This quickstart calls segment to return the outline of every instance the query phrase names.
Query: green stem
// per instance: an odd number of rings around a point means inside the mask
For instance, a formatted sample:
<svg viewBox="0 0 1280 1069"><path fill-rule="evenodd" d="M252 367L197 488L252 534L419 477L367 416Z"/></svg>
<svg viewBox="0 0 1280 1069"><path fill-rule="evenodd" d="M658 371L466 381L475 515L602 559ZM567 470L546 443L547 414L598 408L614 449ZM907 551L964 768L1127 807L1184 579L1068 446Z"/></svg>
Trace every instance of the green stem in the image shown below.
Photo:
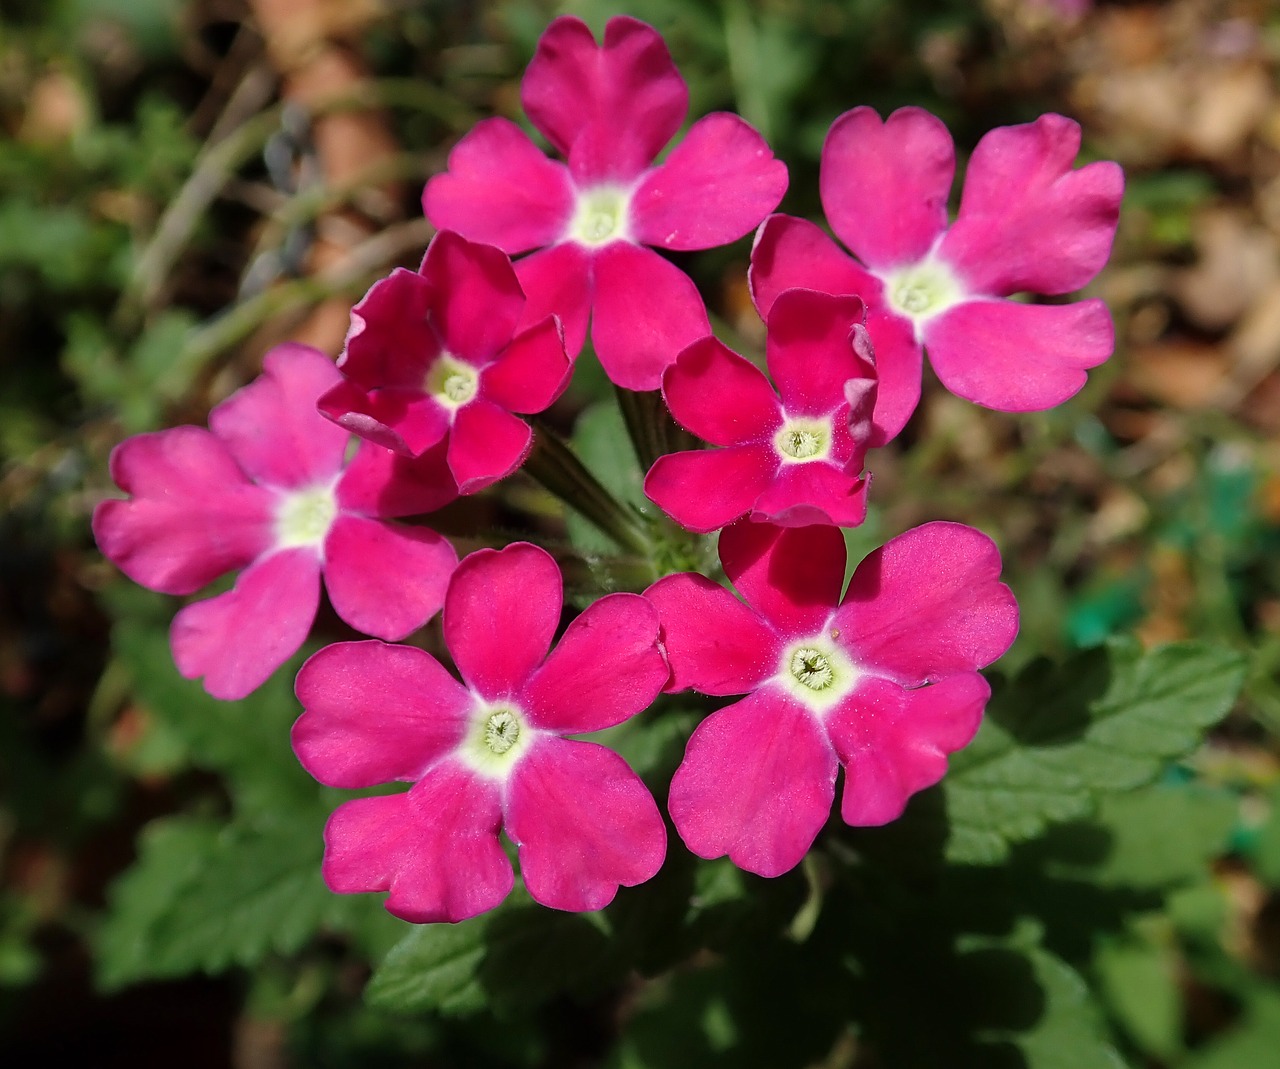
<svg viewBox="0 0 1280 1069"><path fill-rule="evenodd" d="M653 548L648 534L641 520L621 503L599 482L560 438L542 423L534 423L537 431L533 450L523 469L554 495L572 507L625 550L646 558L650 558Z"/></svg>
<svg viewBox="0 0 1280 1069"><path fill-rule="evenodd" d="M637 392L615 386L615 391L620 409L642 471L647 472L659 457L672 452L694 448L696 444L672 419L660 392L656 391Z"/></svg>

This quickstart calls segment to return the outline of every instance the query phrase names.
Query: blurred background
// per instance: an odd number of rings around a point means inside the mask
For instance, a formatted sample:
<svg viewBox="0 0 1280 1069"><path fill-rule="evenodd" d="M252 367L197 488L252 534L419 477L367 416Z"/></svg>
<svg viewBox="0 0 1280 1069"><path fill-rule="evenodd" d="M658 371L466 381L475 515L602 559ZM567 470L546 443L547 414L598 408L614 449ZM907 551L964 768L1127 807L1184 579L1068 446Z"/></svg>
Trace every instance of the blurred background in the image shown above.
<svg viewBox="0 0 1280 1069"><path fill-rule="evenodd" d="M822 140L833 118L854 105L924 105L949 123L963 158L986 129L1061 111L1084 125L1083 160L1117 159L1129 177L1113 262L1087 292L1108 301L1117 321L1118 351L1073 402L1050 413L1015 417L977 409L926 381L924 401L902 439L873 457L876 507L864 533L869 545L928 518L964 519L996 537L1025 616L1012 663L1135 633L1145 644L1205 635L1251 654L1245 700L1194 761L1194 774L1235 799L1204 878L1221 909L1210 979L1176 944L1119 965L1107 1011L1137 1066L1177 1065L1232 1024L1235 985L1275 985L1280 975L1280 301L1280 8L1265 0L759 0L644 0L558 4L533 0L0 0L0 1055L78 1057L88 1066L452 1065L479 1026L385 1018L359 1003L375 933L361 955L321 939L235 955L161 961L140 935L163 908L118 887L151 820L195 812L213 831L238 787L221 774L217 748L171 718L221 715L165 676L164 629L178 602L133 589L95 552L88 524L94 503L113 492L105 467L110 448L127 434L205 419L210 407L255 376L268 347L293 338L338 354L353 301L395 265L416 266L432 233L418 206L422 184L476 120L496 113L521 121L518 81L540 33L556 13L579 13L599 32L609 15L626 11L661 29L692 92L691 115L734 109L762 131L793 176L783 210L820 220L816 178ZM764 339L746 290L747 240L680 260L700 284L718 332L739 351L758 352ZM445 515L444 530L469 538L564 530L556 505L520 476ZM587 1041L610 1026L564 1009L542 1054L517 1064L599 1065ZM552 417L565 427L607 385L585 365ZM1215 1067L1280 1065L1280 1013L1250 1053ZM281 732L295 714L287 684L275 693ZM1170 995L1155 1009L1131 996L1151 982Z"/></svg>

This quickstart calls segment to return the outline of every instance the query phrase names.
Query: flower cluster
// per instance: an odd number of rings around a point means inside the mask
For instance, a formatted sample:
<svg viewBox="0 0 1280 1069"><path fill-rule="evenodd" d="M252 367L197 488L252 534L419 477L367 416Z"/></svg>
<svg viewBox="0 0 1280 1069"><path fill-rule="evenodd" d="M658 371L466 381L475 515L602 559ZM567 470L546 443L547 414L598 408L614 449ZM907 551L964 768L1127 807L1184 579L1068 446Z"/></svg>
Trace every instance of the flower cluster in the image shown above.
<svg viewBox="0 0 1280 1069"><path fill-rule="evenodd" d="M989 407L1019 412L1061 404L1112 351L1112 323L1102 302L1032 304L1023 294L1062 295L1082 288L1104 265L1116 227L1123 176L1108 162L1074 168L1080 128L1060 115L990 132L972 153L955 221L947 213L956 153L944 125L921 109L853 109L835 120L822 153L821 197L830 227L852 256L812 222L776 213L788 176L755 129L729 113L703 116L657 164L688 112L688 91L657 31L629 17L610 19L601 45L578 18L560 17L544 33L521 87L527 118L565 163L551 159L512 121L490 118L461 139L422 195L437 232L417 272L398 268L357 303L339 360L295 344L268 353L262 377L213 409L208 424L140 435L116 447L110 472L127 497L100 504L93 523L101 550L137 583L174 595L192 595L221 575L242 568L233 588L180 609L171 634L177 668L223 699L247 695L303 645L311 630L323 584L338 616L371 639L325 645L301 667L293 750L322 784L359 791L401 781L408 790L348 800L326 827L324 877L335 892L388 891L387 909L413 922L458 921L498 905L515 880L505 833L531 896L559 910L596 910L661 868L667 827L648 787L616 751L582 738L644 713L665 691L725 698L694 731L669 788L669 818L690 851L772 877L798 865L827 821L843 769L842 819L866 826L892 821L976 733L990 691L980 671L1003 654L1017 634L1018 612L991 539L961 523L931 522L895 537L847 573L843 529L863 522L871 483L867 456L900 433L919 401L923 352L951 391ZM698 572L661 573L566 617L560 564L528 541L458 555L441 534L404 522L506 478L528 461L536 432L522 417L544 412L564 391L588 334L605 373L623 391L658 391L673 420L710 447L659 455L643 482L647 496L685 531L717 537L726 586ZM658 251L699 250L751 233L750 292L766 327L765 371L715 338L695 283ZM455 672L419 646L397 645L442 609L443 643Z"/></svg>

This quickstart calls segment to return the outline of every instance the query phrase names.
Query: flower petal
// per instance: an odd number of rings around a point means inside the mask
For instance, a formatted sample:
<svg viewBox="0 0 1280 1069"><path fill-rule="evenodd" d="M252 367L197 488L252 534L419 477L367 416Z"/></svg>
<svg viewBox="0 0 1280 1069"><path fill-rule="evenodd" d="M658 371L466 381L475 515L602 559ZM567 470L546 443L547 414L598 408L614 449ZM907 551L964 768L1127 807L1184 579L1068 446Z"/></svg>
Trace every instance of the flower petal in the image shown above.
<svg viewBox="0 0 1280 1069"><path fill-rule="evenodd" d="M662 625L662 638L672 676L666 689L671 692L690 689L709 695L746 694L776 673L782 654L783 643L756 612L735 598L728 590L701 574L679 573L660 579L643 593L658 608Z"/></svg>
<svg viewBox="0 0 1280 1069"><path fill-rule="evenodd" d="M498 787L451 761L437 766L408 793L352 800L337 808L326 825L323 877L332 891L343 893L391 890L385 908L394 915L414 923L464 920L497 906L508 894L514 882L513 870L498 840L501 812Z"/></svg>
<svg viewBox="0 0 1280 1069"><path fill-rule="evenodd" d="M938 782L947 770L947 755L969 744L977 730L991 689L978 673L961 673L928 687L908 691L887 680L866 677L848 698L827 714L824 723L846 772L842 804L842 818L852 826L878 826L900 817L911 795Z"/></svg>
<svg viewBox="0 0 1280 1069"><path fill-rule="evenodd" d="M841 527L859 526L865 519L868 480L852 475L828 462L781 464L775 479L756 501L748 517L754 522L775 524L782 527L800 527L812 524L831 524Z"/></svg>
<svg viewBox="0 0 1280 1069"><path fill-rule="evenodd" d="M426 184L422 200L425 215L437 229L455 231L472 240L494 245L511 255L554 243L564 235L574 209L574 188L565 165L549 159L516 124L505 118L488 118L478 123L450 151L446 172L435 174Z"/></svg>
<svg viewBox="0 0 1280 1069"><path fill-rule="evenodd" d="M687 345L712 333L703 302L690 276L652 250L619 240L596 251L594 258L595 284L592 337L598 357L609 378L617 385L631 390L651 390L660 388L664 371Z"/></svg>
<svg viewBox="0 0 1280 1069"><path fill-rule="evenodd" d="M291 343L274 347L264 358L264 374L216 406L209 414L209 428L224 442L249 477L280 488L301 488L331 481L341 468L349 436L316 413L316 400L342 378L331 359L312 347Z"/></svg>
<svg viewBox="0 0 1280 1069"><path fill-rule="evenodd" d="M563 592L561 571L549 553L529 543L518 542L499 550L484 549L471 553L460 562L447 591L443 619L444 640L464 680L488 702L521 695L529 676L545 659L560 620Z"/></svg>
<svg viewBox="0 0 1280 1069"><path fill-rule="evenodd" d="M450 470L461 494L474 493L508 475L521 465L532 447L532 431L524 421L483 398L478 398L458 410L448 446L448 461Z"/></svg>
<svg viewBox="0 0 1280 1069"><path fill-rule="evenodd" d="M782 214L776 214L766 219L755 238L748 277L754 303L763 320L767 321L778 295L787 289L802 288L830 294L860 296L869 308L882 303L883 284L849 256L819 227L810 221Z"/></svg>
<svg viewBox="0 0 1280 1069"><path fill-rule="evenodd" d="M525 296L508 256L495 246L468 241L450 230L437 233L430 243L420 269L432 295L429 312L433 329L437 331L442 345L451 355L479 368L489 363L510 343L524 311Z"/></svg>
<svg viewBox="0 0 1280 1069"><path fill-rule="evenodd" d="M841 630L841 642L857 663L908 688L988 665L1007 650L1018 630L1018 609L1010 589L998 580L1002 563L996 545L984 533L959 523L933 522L909 530L868 555L856 568L833 624Z"/></svg>
<svg viewBox="0 0 1280 1069"><path fill-rule="evenodd" d="M314 549L302 548L271 553L248 567L238 578L232 590L185 607L173 618L171 644L175 662L181 674L188 679L204 677L204 689L215 698L235 701L251 693L300 648L309 633L319 604L321 565Z"/></svg>
<svg viewBox="0 0 1280 1069"><path fill-rule="evenodd" d="M741 868L769 878L787 872L802 859L830 814L837 768L837 757L815 717L775 688L766 688L706 718L694 732L670 786L669 811L681 837L692 852L707 859L726 855Z"/></svg>
<svg viewBox="0 0 1280 1069"><path fill-rule="evenodd" d="M943 384L956 395L999 411L1036 411L1052 407L1072 397L1086 382L1085 370L1104 362L1114 350L1114 329L1106 303L1095 299L1064 305L1033 305L1001 300L965 302L925 324L924 337L930 360Z"/></svg>
<svg viewBox="0 0 1280 1069"><path fill-rule="evenodd" d="M744 600L785 636L809 636L823 628L837 606L844 580L846 557L845 544L840 529L822 525L785 527L743 521L725 529L720 536L719 553L726 574Z"/></svg>
<svg viewBox="0 0 1280 1069"><path fill-rule="evenodd" d="M448 541L429 528L384 522L346 514L335 521L325 542L324 580L333 608L347 624L366 634L391 641L401 640L424 624L442 608L448 581L457 563L457 553Z"/></svg>
<svg viewBox="0 0 1280 1069"><path fill-rule="evenodd" d="M883 123L875 110L863 105L841 115L832 125L823 147L820 175L820 191L824 212L834 232L865 264L878 270L915 262L925 255L948 224L948 198L955 171L954 145L945 124L925 110L913 106L896 110Z"/></svg>
<svg viewBox="0 0 1280 1069"><path fill-rule="evenodd" d="M1060 295L1080 288L1095 276L1108 259L1117 227L1124 183L1123 173L1117 163L1097 162L1073 170L1081 139L1079 124L1060 115L1045 114L1034 122L991 130L976 146L967 169L959 213L939 252L956 267L970 292L1003 296L1022 291Z"/></svg>
<svg viewBox="0 0 1280 1069"><path fill-rule="evenodd" d="M363 442L338 483L336 496L342 509L368 516L387 518L414 515L431 512L456 499L458 492L447 465L445 443L441 443L416 458L401 456L373 443Z"/></svg>
<svg viewBox="0 0 1280 1069"><path fill-rule="evenodd" d="M875 366L870 341L863 324L865 308L861 299L855 296L836 296L808 289L794 289L781 293L768 313L767 362L787 415L827 416L845 403L844 386L849 379L875 378Z"/></svg>
<svg viewBox="0 0 1280 1069"><path fill-rule="evenodd" d="M556 909L583 911L601 909L614 899L619 886L636 886L656 874L666 854L666 828L649 789L618 754L595 743L543 737L523 757L509 779L506 832L519 847L520 871L534 900Z"/></svg>
<svg viewBox="0 0 1280 1069"><path fill-rule="evenodd" d="M721 446L752 442L771 436L780 426L782 420L778 396L761 370L747 359L732 351L715 337L705 337L686 347L663 375L663 397L676 421L703 440Z"/></svg>
<svg viewBox="0 0 1280 1069"><path fill-rule="evenodd" d="M659 617L655 607L638 594L620 593L605 596L588 606L570 625L543 665L535 670L523 694L530 720L539 728L560 734L592 732L616 725L649 707L662 689L670 674L658 644Z"/></svg>
<svg viewBox="0 0 1280 1069"><path fill-rule="evenodd" d="M424 394L420 385L409 388L391 387L366 391L351 380L343 380L320 397L317 406L321 414L343 429L383 448L408 457L417 457L443 440L450 428L449 416L434 397Z"/></svg>
<svg viewBox="0 0 1280 1069"><path fill-rule="evenodd" d="M417 648L361 640L328 645L309 658L298 673L295 690L304 711L292 728L292 746L303 767L323 785L342 788L366 788L397 780L414 781L458 746L466 735L473 698L432 656Z"/></svg>
<svg viewBox="0 0 1280 1069"><path fill-rule="evenodd" d="M553 316L549 316L515 336L496 362L487 368L481 377L480 396L511 412L526 414L542 412L556 400L568 385L574 365L566 353L563 329L560 320Z"/></svg>
<svg viewBox="0 0 1280 1069"><path fill-rule="evenodd" d="M700 533L709 533L743 516L774 479L780 462L772 445L760 444L679 452L659 457L646 476L644 486L645 494L685 528Z"/></svg>
<svg viewBox="0 0 1280 1069"><path fill-rule="evenodd" d="M364 391L397 387L418 391L431 364L441 352L444 343L430 317L434 296L431 285L420 273L397 267L386 277L375 282L351 311L351 320L343 351L337 365L344 378Z"/></svg>
<svg viewBox="0 0 1280 1069"><path fill-rule="evenodd" d="M873 433L869 444L879 447L896 437L913 414L920 398L923 363L923 349L916 339L913 323L882 308L871 308L868 312L866 325L875 359L877 387L873 417Z"/></svg>
<svg viewBox="0 0 1280 1069"><path fill-rule="evenodd" d="M546 28L522 81L521 96L524 109L533 125L567 158L576 147L578 158L572 161L577 179L631 178L640 173L679 129L688 107L688 91L673 62L660 33L644 23L623 15L608 20L602 47L597 46L589 28L577 17L561 16Z"/></svg>
<svg viewBox="0 0 1280 1069"><path fill-rule="evenodd" d="M153 590L173 594L192 594L222 574L251 563L274 543L274 494L249 482L221 441L204 429L185 426L131 437L115 447L109 460L112 479L134 498L103 501L94 509L93 531L102 553L134 581Z"/></svg>
<svg viewBox="0 0 1280 1069"><path fill-rule="evenodd" d="M643 179L630 205L638 242L674 250L706 249L733 242L753 229L777 206L787 188L787 168L773 154L758 132L738 116L719 112L698 120L662 164L650 171Z"/></svg>
<svg viewBox="0 0 1280 1069"><path fill-rule="evenodd" d="M526 296L526 303L518 329L533 327L551 315L558 316L562 324L566 352L571 360L576 358L585 342L593 298L593 273L591 252L576 243L568 242L533 253L514 264L521 286Z"/></svg>

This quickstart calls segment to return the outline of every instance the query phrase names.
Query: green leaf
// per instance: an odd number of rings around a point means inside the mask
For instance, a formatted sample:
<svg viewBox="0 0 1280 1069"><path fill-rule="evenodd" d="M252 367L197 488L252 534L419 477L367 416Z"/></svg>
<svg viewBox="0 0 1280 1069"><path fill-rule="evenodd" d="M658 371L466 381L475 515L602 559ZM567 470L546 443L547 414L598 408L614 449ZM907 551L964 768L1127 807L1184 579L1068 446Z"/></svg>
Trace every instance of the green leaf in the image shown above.
<svg viewBox="0 0 1280 1069"><path fill-rule="evenodd" d="M1255 861L1258 874L1263 881L1273 888L1280 888L1280 787L1273 791L1270 799L1271 807L1269 817L1260 830L1255 847Z"/></svg>
<svg viewBox="0 0 1280 1069"><path fill-rule="evenodd" d="M142 833L139 860L111 888L109 913L99 937L98 982L108 990L143 979L178 976L197 971L219 972L233 965L254 966L271 953L294 953L328 922L342 920L343 902L326 889L320 874L324 812L318 805L311 813L282 811L274 821L224 826L205 818L179 817L154 821Z"/></svg>
<svg viewBox="0 0 1280 1069"><path fill-rule="evenodd" d="M1199 879L1206 875L1210 861L1226 851L1239 808L1235 795L1184 786L1155 785L1142 791L1101 797L1095 817L1087 823L1061 825L1044 836L1042 859L1043 867L1054 876L1074 877L1106 887L1162 888Z"/></svg>
<svg viewBox="0 0 1280 1069"><path fill-rule="evenodd" d="M1114 1016L1139 1049L1166 1062L1175 1059L1182 1051L1182 995L1177 982L1178 958L1170 945L1164 945L1138 927L1122 939L1103 943L1095 959L1100 988Z"/></svg>
<svg viewBox="0 0 1280 1069"><path fill-rule="evenodd" d="M1031 664L1014 683L999 689L974 744L952 758L951 770L942 785L950 831L945 851L950 861L993 864L1007 856L1009 844L1039 835L1048 824L1089 815L1099 794L1130 790L1154 781L1170 760L1186 755L1199 746L1204 730L1228 713L1244 681L1245 661L1239 654L1203 643L1179 643L1143 653L1134 642L1118 642L1079 654L1058 668L1042 661Z"/></svg>
<svg viewBox="0 0 1280 1069"><path fill-rule="evenodd" d="M1280 1063L1280 997L1270 992L1256 995L1250 1000L1243 1015L1227 1035L1214 1041L1181 1064L1179 1069L1266 1069Z"/></svg>
<svg viewBox="0 0 1280 1069"><path fill-rule="evenodd" d="M469 1014L488 1007L495 1009L535 1005L562 994L597 995L601 986L616 979L617 970L601 915L569 914L530 904L526 895L518 891L496 910L456 924L428 924L415 927L388 954L366 987L366 1000L374 1007L401 1013L432 1011L447 1015Z"/></svg>
<svg viewBox="0 0 1280 1069"><path fill-rule="evenodd" d="M196 682L182 678L174 666L166 634L155 627L129 622L118 623L112 632L113 649L132 679L136 696L185 747L191 764L222 773L229 782L238 814L271 813L283 807L296 809L314 803L319 788L296 760L289 741L290 727L301 711L291 688L302 654L290 660L258 690L241 701L228 702L214 699Z"/></svg>

